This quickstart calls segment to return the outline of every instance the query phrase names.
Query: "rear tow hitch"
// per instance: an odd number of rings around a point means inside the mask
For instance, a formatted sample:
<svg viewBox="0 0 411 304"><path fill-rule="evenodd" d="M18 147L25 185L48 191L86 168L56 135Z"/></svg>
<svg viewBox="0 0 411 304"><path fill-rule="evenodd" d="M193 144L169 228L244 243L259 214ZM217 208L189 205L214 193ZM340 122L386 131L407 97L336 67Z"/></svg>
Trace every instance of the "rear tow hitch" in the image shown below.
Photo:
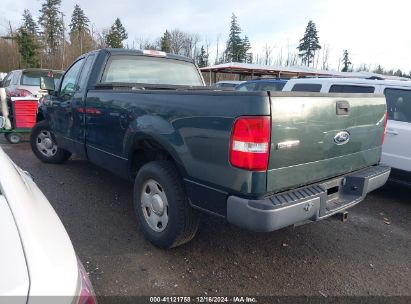
<svg viewBox="0 0 411 304"><path fill-rule="evenodd" d="M345 222L348 220L348 212L346 211L338 213L335 215L340 221Z"/></svg>

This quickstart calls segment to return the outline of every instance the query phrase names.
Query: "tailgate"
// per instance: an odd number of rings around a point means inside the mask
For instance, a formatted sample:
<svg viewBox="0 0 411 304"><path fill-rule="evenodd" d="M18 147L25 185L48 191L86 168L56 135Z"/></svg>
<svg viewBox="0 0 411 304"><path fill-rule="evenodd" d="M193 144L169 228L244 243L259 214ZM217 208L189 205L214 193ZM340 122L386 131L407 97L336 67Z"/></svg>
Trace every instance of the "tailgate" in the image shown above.
<svg viewBox="0 0 411 304"><path fill-rule="evenodd" d="M275 192L311 183L340 175L378 163L381 155L381 145L386 109L386 103L384 95L362 94L329 94L307 93L270 93L272 122L271 146L267 179L267 192Z"/></svg>

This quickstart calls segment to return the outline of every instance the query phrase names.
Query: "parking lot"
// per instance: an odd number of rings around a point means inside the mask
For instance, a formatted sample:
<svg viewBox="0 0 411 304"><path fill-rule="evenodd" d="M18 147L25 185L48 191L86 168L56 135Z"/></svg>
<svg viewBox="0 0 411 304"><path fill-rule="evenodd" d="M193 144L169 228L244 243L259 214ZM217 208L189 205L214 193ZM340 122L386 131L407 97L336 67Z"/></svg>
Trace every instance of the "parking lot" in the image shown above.
<svg viewBox="0 0 411 304"><path fill-rule="evenodd" d="M347 222L343 223L334 218L311 224L264 234L248 232L227 224L222 220L204 214L197 236L188 244L168 251L157 249L144 239L138 229L132 206L132 184L85 161L74 158L63 165L52 165L41 163L32 153L28 142L11 146L2 138L0 142L1 146L17 165L31 173L40 188L58 213L70 236L76 251L90 275L91 280L98 295L263 295L289 296L294 295L337 296L343 295L356 296L386 296L411 295L411 188L390 184L368 195L365 201L350 210Z"/></svg>

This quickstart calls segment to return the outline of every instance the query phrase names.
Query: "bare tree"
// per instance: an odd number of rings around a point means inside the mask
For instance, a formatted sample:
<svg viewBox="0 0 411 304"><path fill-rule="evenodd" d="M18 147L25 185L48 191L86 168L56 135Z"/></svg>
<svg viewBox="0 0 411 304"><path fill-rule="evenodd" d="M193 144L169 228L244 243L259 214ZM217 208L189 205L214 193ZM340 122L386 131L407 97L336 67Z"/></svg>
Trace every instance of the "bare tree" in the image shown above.
<svg viewBox="0 0 411 304"><path fill-rule="evenodd" d="M198 54L198 50L197 46L199 42L200 39L198 34L195 34L185 33L184 47L185 51L185 56L191 58L195 58Z"/></svg>
<svg viewBox="0 0 411 304"><path fill-rule="evenodd" d="M325 44L324 43L322 50L322 62L321 69L324 70L328 70L329 68L329 62L328 64L330 53L330 49L329 45Z"/></svg>
<svg viewBox="0 0 411 304"><path fill-rule="evenodd" d="M355 71L357 72L361 72L365 71L366 72L370 72L371 70L371 65L368 64L368 65L364 63L362 63L362 65L361 63Z"/></svg>
<svg viewBox="0 0 411 304"><path fill-rule="evenodd" d="M283 48L281 47L277 55L277 60L276 58L275 64L279 66L283 66Z"/></svg>
<svg viewBox="0 0 411 304"><path fill-rule="evenodd" d="M133 47L134 49L137 44L137 48L141 50L159 50L160 48L160 38L154 41L152 41L145 37L141 36L136 38L133 41Z"/></svg>
<svg viewBox="0 0 411 304"><path fill-rule="evenodd" d="M288 38L287 40L287 58L285 62L285 66L292 66L297 65L298 61L298 55L294 48L291 49L290 46Z"/></svg>
<svg viewBox="0 0 411 304"><path fill-rule="evenodd" d="M96 29L94 24L92 24L91 29L91 38L93 46L91 47L95 49L102 48L106 47L105 38L104 39L105 35L104 30L102 31L100 31Z"/></svg>
<svg viewBox="0 0 411 304"><path fill-rule="evenodd" d="M266 43L263 49L264 55L264 64L267 65L271 65L272 63L272 54L275 47L275 45L270 45L267 43Z"/></svg>
<svg viewBox="0 0 411 304"><path fill-rule="evenodd" d="M205 43L206 53L209 54L210 44L210 42L208 38L206 36L205 41Z"/></svg>
<svg viewBox="0 0 411 304"><path fill-rule="evenodd" d="M218 64L220 60L219 55L219 42L221 37L221 33L219 34L218 35L216 41L216 53L215 64Z"/></svg>
<svg viewBox="0 0 411 304"><path fill-rule="evenodd" d="M173 30L169 31L170 35L170 49L171 53L177 54L192 58L195 58L198 52L198 44L200 39L198 34L193 34L186 32L184 32L178 29Z"/></svg>
<svg viewBox="0 0 411 304"><path fill-rule="evenodd" d="M18 50L16 44L9 40L3 39L5 38L0 38L0 71L3 72L7 72L11 70L12 69L16 68L13 58L17 55Z"/></svg>
<svg viewBox="0 0 411 304"><path fill-rule="evenodd" d="M16 30L12 26L11 22L7 20L7 25L3 26L6 30L6 34L0 33L0 71L8 71L19 67L21 59L20 60L20 55L18 51L18 47L15 41L16 34Z"/></svg>
<svg viewBox="0 0 411 304"><path fill-rule="evenodd" d="M177 29L170 31L170 48L172 53L177 54L181 54L181 53L183 50L186 38L184 33L181 31Z"/></svg>

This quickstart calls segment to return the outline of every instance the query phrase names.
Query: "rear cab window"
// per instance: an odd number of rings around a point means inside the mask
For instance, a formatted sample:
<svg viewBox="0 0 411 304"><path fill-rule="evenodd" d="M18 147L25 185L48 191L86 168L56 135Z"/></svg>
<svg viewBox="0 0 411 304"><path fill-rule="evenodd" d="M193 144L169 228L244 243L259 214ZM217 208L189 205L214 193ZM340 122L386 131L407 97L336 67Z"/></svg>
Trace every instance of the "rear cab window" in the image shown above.
<svg viewBox="0 0 411 304"><path fill-rule="evenodd" d="M305 83L301 83L299 84L295 84L292 89L291 91L302 92L320 92L322 87L322 85L320 84L313 84Z"/></svg>
<svg viewBox="0 0 411 304"><path fill-rule="evenodd" d="M55 72L51 71L23 71L22 76L20 82L21 85L28 86L40 86L40 78L49 76L54 78L56 84L59 79L61 78L62 74L60 73Z"/></svg>
<svg viewBox="0 0 411 304"><path fill-rule="evenodd" d="M10 84L11 85L16 85L18 84L18 80L20 75L20 72L19 71L15 71L15 73L14 71L11 79Z"/></svg>
<svg viewBox="0 0 411 304"><path fill-rule="evenodd" d="M200 86L204 86L202 79L195 65L191 62L176 59L156 57L126 55L124 56L112 56L109 60L103 74L101 81L103 83L131 83L146 84L169 85Z"/></svg>
<svg viewBox="0 0 411 304"><path fill-rule="evenodd" d="M386 88L384 91L384 95L386 96L388 116L388 119L398 121L411 123L411 90L404 89L390 88Z"/></svg>
<svg viewBox="0 0 411 304"><path fill-rule="evenodd" d="M375 92L375 88L372 86L351 85L332 85L330 88L329 93L373 93Z"/></svg>

